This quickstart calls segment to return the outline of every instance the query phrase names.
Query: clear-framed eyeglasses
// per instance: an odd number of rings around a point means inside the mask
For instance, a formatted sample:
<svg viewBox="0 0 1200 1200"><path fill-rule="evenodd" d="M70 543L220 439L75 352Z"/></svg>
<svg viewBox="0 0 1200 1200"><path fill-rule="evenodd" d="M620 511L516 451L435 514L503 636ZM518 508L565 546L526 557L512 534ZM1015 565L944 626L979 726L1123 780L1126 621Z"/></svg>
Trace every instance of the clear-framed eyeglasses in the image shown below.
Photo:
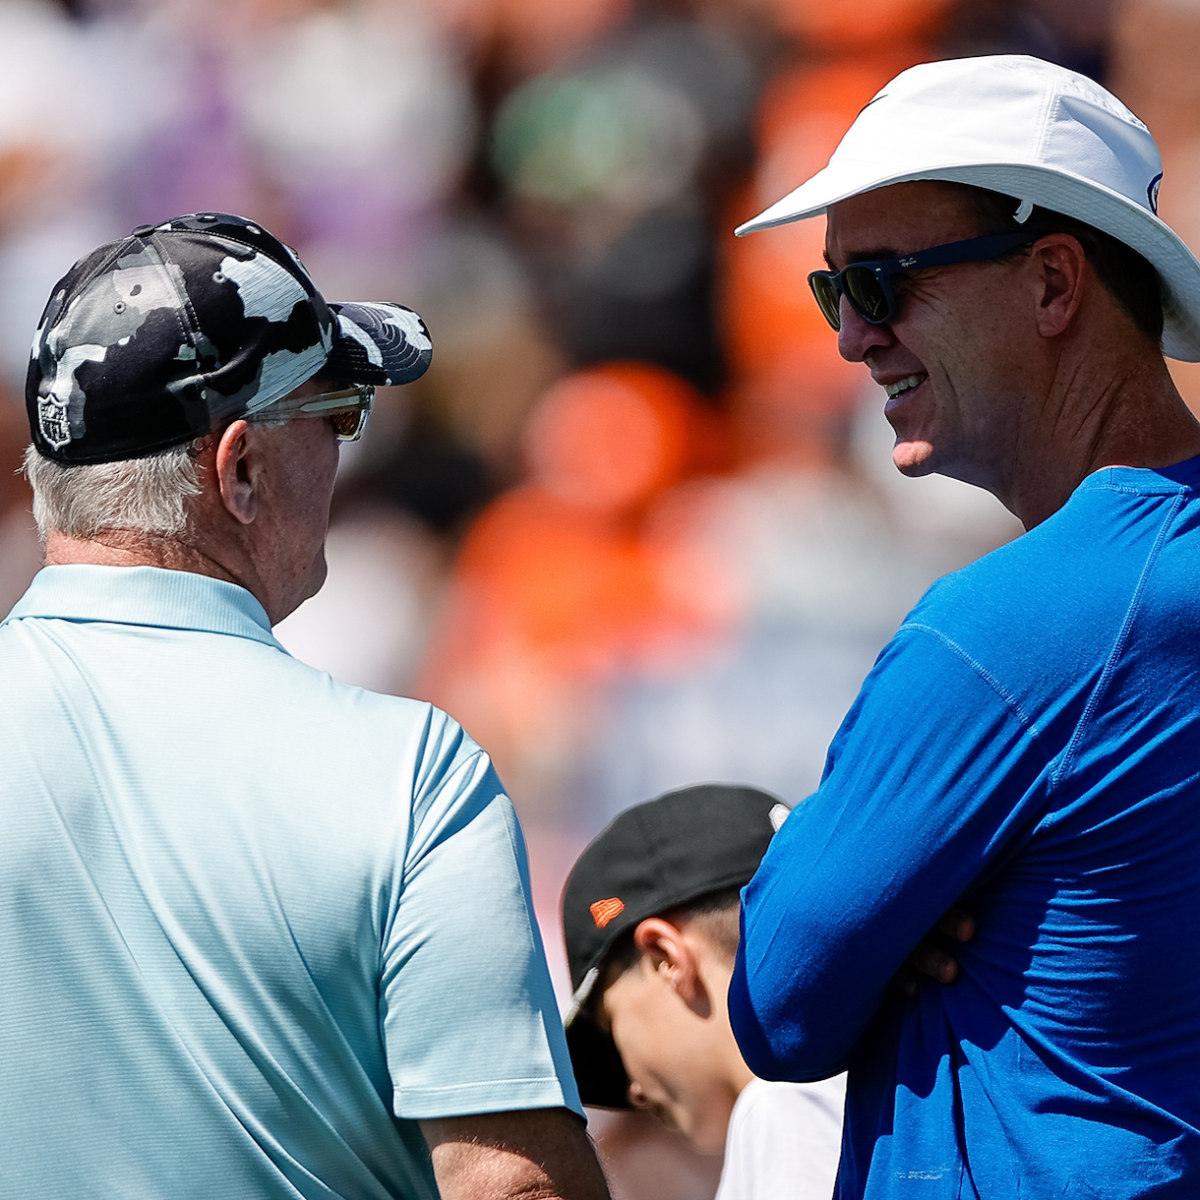
<svg viewBox="0 0 1200 1200"><path fill-rule="evenodd" d="M301 418L329 419L340 442L353 442L360 438L368 420L374 402L375 390L374 385L355 385L341 390L300 397L285 397L243 418L250 422L280 421Z"/></svg>

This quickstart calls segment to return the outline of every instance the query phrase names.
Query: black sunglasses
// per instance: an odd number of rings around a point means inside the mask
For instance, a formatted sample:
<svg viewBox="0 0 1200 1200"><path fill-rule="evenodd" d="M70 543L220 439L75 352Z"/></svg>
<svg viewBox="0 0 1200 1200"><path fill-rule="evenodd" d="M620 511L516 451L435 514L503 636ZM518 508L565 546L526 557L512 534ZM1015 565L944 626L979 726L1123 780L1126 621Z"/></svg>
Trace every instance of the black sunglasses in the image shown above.
<svg viewBox="0 0 1200 1200"><path fill-rule="evenodd" d="M835 331L841 330L840 296L844 294L857 313L870 324L885 324L896 315L898 305L890 284L890 276L928 268L994 260L1037 240L1027 231L957 241L896 258L852 263L839 272L815 270L807 278L823 315Z"/></svg>

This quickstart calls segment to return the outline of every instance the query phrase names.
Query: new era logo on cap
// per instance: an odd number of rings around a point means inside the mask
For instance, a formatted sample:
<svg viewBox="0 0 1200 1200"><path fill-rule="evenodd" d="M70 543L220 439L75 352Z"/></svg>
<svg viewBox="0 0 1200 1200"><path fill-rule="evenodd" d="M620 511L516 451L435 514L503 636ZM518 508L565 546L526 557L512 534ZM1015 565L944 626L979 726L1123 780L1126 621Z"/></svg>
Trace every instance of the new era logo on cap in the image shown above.
<svg viewBox="0 0 1200 1200"><path fill-rule="evenodd" d="M624 910L625 906L624 902L618 898L614 897L593 902L588 908L598 929L603 929Z"/></svg>

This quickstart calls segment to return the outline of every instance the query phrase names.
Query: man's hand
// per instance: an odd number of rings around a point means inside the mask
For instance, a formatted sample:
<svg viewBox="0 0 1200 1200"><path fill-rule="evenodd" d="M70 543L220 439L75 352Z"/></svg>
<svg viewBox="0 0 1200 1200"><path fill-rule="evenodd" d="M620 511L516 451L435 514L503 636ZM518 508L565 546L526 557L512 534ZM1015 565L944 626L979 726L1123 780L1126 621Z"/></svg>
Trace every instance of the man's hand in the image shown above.
<svg viewBox="0 0 1200 1200"><path fill-rule="evenodd" d="M434 1174L443 1200L609 1200L609 1193L584 1122L569 1110L560 1108L519 1111L420 1121L421 1130L431 1151Z"/></svg>
<svg viewBox="0 0 1200 1200"><path fill-rule="evenodd" d="M957 944L969 942L976 935L975 917L964 908L954 905L948 910L909 955L900 969L892 978L892 986L907 996L915 996L919 977L923 975L943 984L953 984L958 976L958 963L952 952Z"/></svg>

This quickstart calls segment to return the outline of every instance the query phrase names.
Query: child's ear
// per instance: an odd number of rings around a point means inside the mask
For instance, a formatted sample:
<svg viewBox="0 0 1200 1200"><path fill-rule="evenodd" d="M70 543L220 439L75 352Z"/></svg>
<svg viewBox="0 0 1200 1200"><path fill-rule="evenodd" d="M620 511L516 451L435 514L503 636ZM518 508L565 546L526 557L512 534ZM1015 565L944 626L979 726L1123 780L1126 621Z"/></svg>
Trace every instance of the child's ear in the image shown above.
<svg viewBox="0 0 1200 1200"><path fill-rule="evenodd" d="M711 1010L708 992L701 975L695 950L685 931L663 918L653 917L640 922L634 932L634 942L643 955L649 968L664 979L686 1005L700 1016L707 1017Z"/></svg>

